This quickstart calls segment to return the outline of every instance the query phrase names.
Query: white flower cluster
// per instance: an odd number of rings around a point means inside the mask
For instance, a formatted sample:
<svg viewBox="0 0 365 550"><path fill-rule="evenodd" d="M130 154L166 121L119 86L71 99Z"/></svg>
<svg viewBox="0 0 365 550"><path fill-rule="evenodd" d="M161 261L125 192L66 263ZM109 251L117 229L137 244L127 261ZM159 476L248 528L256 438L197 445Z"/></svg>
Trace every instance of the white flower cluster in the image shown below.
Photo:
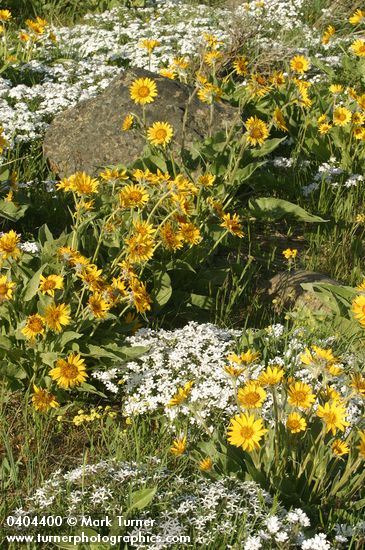
<svg viewBox="0 0 365 550"><path fill-rule="evenodd" d="M318 168L317 172L314 177L313 182L303 187L302 191L304 196L308 196L319 188L322 182L327 183L336 188L339 184L337 179L343 174L343 170L339 167L339 163L334 157L330 157L329 161L321 164Z"/></svg>
<svg viewBox="0 0 365 550"><path fill-rule="evenodd" d="M125 8L115 8L100 15L91 15L85 18L85 22L71 27L51 28L57 41L43 40L37 47L36 54L38 58L21 65L13 64L12 71L14 81L0 76L0 121L5 131L5 136L11 145L21 142L27 142L41 137L55 115L80 101L94 96L107 87L112 79L117 76L122 67L130 65L158 71L158 67L167 65L176 56L196 54L202 33L213 31L220 40L227 40L227 35L222 29L222 23L226 21L229 12L208 7L162 2L151 8L132 10ZM146 51L138 46L141 40L152 37L161 43L154 51L150 62Z"/></svg>

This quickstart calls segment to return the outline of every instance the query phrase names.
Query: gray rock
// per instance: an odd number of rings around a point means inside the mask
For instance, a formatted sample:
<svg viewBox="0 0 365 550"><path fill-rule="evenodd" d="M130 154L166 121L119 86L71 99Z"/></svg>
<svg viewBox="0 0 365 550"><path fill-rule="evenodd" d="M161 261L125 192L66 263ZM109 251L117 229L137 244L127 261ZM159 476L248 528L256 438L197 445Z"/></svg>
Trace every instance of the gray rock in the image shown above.
<svg viewBox="0 0 365 550"><path fill-rule="evenodd" d="M314 312L329 313L330 311L316 295L309 291L303 289L302 284L307 283L323 283L337 285L342 285L339 282L325 275L320 273L302 270L292 270L279 273L270 279L267 289L267 292L274 304L274 309L278 312L290 309L299 309L304 307Z"/></svg>
<svg viewBox="0 0 365 550"><path fill-rule="evenodd" d="M113 80L107 88L97 97L84 101L56 116L46 133L43 148L44 153L52 169L61 177L68 176L77 171L83 171L95 176L105 165L128 164L139 158L145 146L145 140L134 130L123 132L121 128L123 119L130 111L142 117L142 107L131 101L129 87L136 78L152 78L156 82L158 94L153 103L146 105L146 122L148 126L157 121L166 121L173 125L174 131L173 147L180 150L184 115L187 102L192 91L190 87L177 81L168 79L145 70L135 68L125 72ZM189 146L195 141L207 136L209 121L209 105L203 103L194 95L187 112L185 145ZM224 130L238 112L235 108L224 103L215 104L213 131Z"/></svg>

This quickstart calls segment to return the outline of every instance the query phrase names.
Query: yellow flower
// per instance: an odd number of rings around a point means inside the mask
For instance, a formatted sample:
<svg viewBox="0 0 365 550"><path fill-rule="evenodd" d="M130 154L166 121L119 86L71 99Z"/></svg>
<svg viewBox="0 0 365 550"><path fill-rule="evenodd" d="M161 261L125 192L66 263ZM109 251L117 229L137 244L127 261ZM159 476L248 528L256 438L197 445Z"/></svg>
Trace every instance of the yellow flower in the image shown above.
<svg viewBox="0 0 365 550"><path fill-rule="evenodd" d="M302 431L305 431L307 427L307 423L305 419L299 414L295 412L289 414L287 420L286 425L288 429L289 429L291 433L298 433Z"/></svg>
<svg viewBox="0 0 365 550"><path fill-rule="evenodd" d="M98 291L102 289L104 285L103 277L102 279L101 275L103 271L94 264L88 264L84 266L81 266L81 269L77 271L76 275L80 278L87 287L94 291Z"/></svg>
<svg viewBox="0 0 365 550"><path fill-rule="evenodd" d="M173 444L170 449L170 452L176 456L180 456L185 453L186 447L186 437L185 435L178 438L173 441Z"/></svg>
<svg viewBox="0 0 365 550"><path fill-rule="evenodd" d="M132 302L138 313L145 313L145 311L150 310L152 301L146 290L145 285L137 279L133 278L130 282L131 298Z"/></svg>
<svg viewBox="0 0 365 550"><path fill-rule="evenodd" d="M181 223L180 226L180 231L181 235L183 238L184 242L189 243L191 246L199 244L202 240L202 236L201 236L199 228L197 227L192 223Z"/></svg>
<svg viewBox="0 0 365 550"><path fill-rule="evenodd" d="M58 304L52 303L46 308L44 317L45 321L49 328L56 332L60 332L62 330L62 326L66 326L70 324L71 320L70 314L71 312L70 306L65 304Z"/></svg>
<svg viewBox="0 0 365 550"><path fill-rule="evenodd" d="M168 123L164 122L155 122L152 126L148 128L147 133L148 140L154 145L159 146L157 145L165 146L171 141L173 134L173 130L172 126Z"/></svg>
<svg viewBox="0 0 365 550"><path fill-rule="evenodd" d="M35 410L42 412L48 411L51 408L55 408L59 407L59 403L56 401L55 396L46 390L38 387L33 383L33 388L34 392L32 396L32 403Z"/></svg>
<svg viewBox="0 0 365 550"><path fill-rule="evenodd" d="M84 382L88 376L87 377L85 362L80 356L80 355L73 352L65 359L59 359L55 362L56 366L49 373L52 379L56 381L59 386L65 389L72 388Z"/></svg>
<svg viewBox="0 0 365 550"><path fill-rule="evenodd" d="M26 26L37 35L41 35L44 34L45 28L45 27L47 23L46 21L39 18L38 17L35 21L28 19L25 22Z"/></svg>
<svg viewBox="0 0 365 550"><path fill-rule="evenodd" d="M352 123L356 125L360 125L364 124L365 120L365 116L364 114L359 112L356 112L352 114Z"/></svg>
<svg viewBox="0 0 365 550"><path fill-rule="evenodd" d="M127 114L122 123L122 129L123 131L127 131L132 128L134 121L134 116L131 114Z"/></svg>
<svg viewBox="0 0 365 550"><path fill-rule="evenodd" d="M206 457L206 458L201 460L199 463L199 469L202 471L206 472L212 470L213 466L213 462L211 458L210 457Z"/></svg>
<svg viewBox="0 0 365 550"><path fill-rule="evenodd" d="M20 241L19 237L15 231L11 230L7 233L4 233L0 238L0 261L5 260L9 258L17 259L17 257L22 253L18 245Z"/></svg>
<svg viewBox="0 0 365 550"><path fill-rule="evenodd" d="M257 408L261 408L266 398L267 394L265 390L256 382L251 381L247 383L243 387L238 390L237 397L240 404L243 408L248 409Z"/></svg>
<svg viewBox="0 0 365 550"><path fill-rule="evenodd" d="M60 290L64 288L63 277L58 275L53 274L45 277L41 274L40 279L39 289L43 294L47 294L53 297L55 293L55 290Z"/></svg>
<svg viewBox="0 0 365 550"><path fill-rule="evenodd" d="M268 366L266 370L260 374L259 379L258 379L260 384L263 385L275 385L280 383L284 375L284 370L281 368L276 366L272 367Z"/></svg>
<svg viewBox="0 0 365 550"><path fill-rule="evenodd" d="M140 262L147 261L152 258L154 252L155 242L153 239L148 236L137 235L133 235L124 241L127 246L127 250L128 258L132 263L136 263Z"/></svg>
<svg viewBox="0 0 365 550"><path fill-rule="evenodd" d="M248 70L248 61L246 57L245 56L241 56L241 57L236 58L234 62L233 61L233 66L236 73L240 76L244 76L247 74Z"/></svg>
<svg viewBox="0 0 365 550"><path fill-rule="evenodd" d="M188 68L189 64L189 62L183 57L175 57L177 58L173 58L172 65L179 69L185 70Z"/></svg>
<svg viewBox="0 0 365 550"><path fill-rule="evenodd" d="M162 68L161 70L160 68L159 74L164 77L173 80L175 80L177 75L176 71L172 68Z"/></svg>
<svg viewBox="0 0 365 550"><path fill-rule="evenodd" d="M335 126L340 126L340 127L344 126L351 121L352 113L347 108L343 107L338 107L334 110L333 115L333 122Z"/></svg>
<svg viewBox="0 0 365 550"><path fill-rule="evenodd" d="M217 50L210 50L212 51L208 51L204 56L204 62L210 67L214 66L215 62L222 58L222 53Z"/></svg>
<svg viewBox="0 0 365 550"><path fill-rule="evenodd" d="M9 21L12 17L11 13L9 10L5 9L4 10L0 10L0 21L5 22Z"/></svg>
<svg viewBox="0 0 365 550"><path fill-rule="evenodd" d="M99 183L96 179L91 177L84 172L78 172L73 175L73 179L72 183L73 189L77 194L82 195L86 194L86 195L98 192Z"/></svg>
<svg viewBox="0 0 365 550"><path fill-rule="evenodd" d="M360 324L365 325L365 297L364 295L360 295L355 298L352 303L352 311L354 315L355 319L357 319L358 320Z"/></svg>
<svg viewBox="0 0 365 550"><path fill-rule="evenodd" d="M178 388L178 390L176 394L171 398L167 406L169 407L173 407L178 406L187 399L191 391L192 387L194 383L193 381L188 381L182 388Z"/></svg>
<svg viewBox="0 0 365 550"><path fill-rule="evenodd" d="M358 126L353 129L353 136L358 140L365 140L365 128L362 126Z"/></svg>
<svg viewBox="0 0 365 550"><path fill-rule="evenodd" d="M321 135L325 135L329 132L332 127L332 125L328 123L323 123L319 125L319 132Z"/></svg>
<svg viewBox="0 0 365 550"><path fill-rule="evenodd" d="M312 354L309 349L306 349L305 352L300 355L301 362L307 365L318 365L324 367L328 369L336 364L340 363L340 359L334 356L332 349L324 349L314 345L312 347ZM341 371L343 369L338 369Z"/></svg>
<svg viewBox="0 0 365 550"><path fill-rule="evenodd" d="M342 431L344 431L345 427L349 425L349 423L345 421L345 419L347 412L343 404L338 401L334 401L330 403L326 402L324 406L318 406L316 413L319 418L322 418L326 425L326 432L332 431L332 435L335 435L337 428Z"/></svg>
<svg viewBox="0 0 365 550"><path fill-rule="evenodd" d="M149 195L146 190L142 185L136 184L138 185L133 184L129 185L126 185L119 194L119 197L121 205L126 208L144 207L147 203L149 199Z"/></svg>
<svg viewBox="0 0 365 550"><path fill-rule="evenodd" d="M332 451L336 456L340 457L349 453L349 448L348 444L343 441L339 439L335 439L337 440L334 440L331 446Z"/></svg>
<svg viewBox="0 0 365 550"><path fill-rule="evenodd" d="M198 90L197 95L200 100L205 103L211 104L215 101L220 101L223 94L223 90L219 87L208 82L207 81L202 88Z"/></svg>
<svg viewBox="0 0 365 550"><path fill-rule="evenodd" d="M240 218L237 214L233 214L233 216L231 216L228 212L227 214L223 214L222 220L223 220L220 226L226 228L228 232L241 238L245 235L244 234L242 230L242 226Z"/></svg>
<svg viewBox="0 0 365 550"><path fill-rule="evenodd" d="M2 275L4 276L0 276L0 304L5 301L9 300L12 298L14 289L15 289L16 285L14 282L8 280L7 275Z"/></svg>
<svg viewBox="0 0 365 550"><path fill-rule="evenodd" d="M274 111L273 117L275 126L281 130L285 132L289 132L285 122L283 114L280 108L276 107Z"/></svg>
<svg viewBox="0 0 365 550"><path fill-rule="evenodd" d="M160 234L162 242L165 248L175 251L183 247L184 240L181 231L176 231L170 221L164 223L160 230Z"/></svg>
<svg viewBox="0 0 365 550"><path fill-rule="evenodd" d="M232 366L230 365L225 365L224 368L225 372L234 378L237 378L246 370L245 367L240 367L242 368Z"/></svg>
<svg viewBox="0 0 365 550"><path fill-rule="evenodd" d="M342 93L344 90L343 86L339 84L333 84L329 86L329 91L334 94L336 95Z"/></svg>
<svg viewBox="0 0 365 550"><path fill-rule="evenodd" d="M215 36L213 34L204 32L202 36L203 36L204 39L210 47L214 48L219 45L223 45L224 43L224 42L217 40L219 39Z"/></svg>
<svg viewBox="0 0 365 550"><path fill-rule="evenodd" d="M34 340L36 336L40 334L44 334L45 329L45 325L44 320L39 314L33 314L35 315L28 316L25 327L21 331L27 339Z"/></svg>
<svg viewBox="0 0 365 550"><path fill-rule="evenodd" d="M150 55L154 49L161 44L160 43L158 40L152 39L143 39L138 45L138 46L147 50Z"/></svg>
<svg viewBox="0 0 365 550"><path fill-rule="evenodd" d="M330 41L331 37L335 34L336 30L332 25L329 25L326 29L322 37L322 44L326 45Z"/></svg>
<svg viewBox="0 0 365 550"><path fill-rule="evenodd" d="M197 184L203 187L212 187L215 181L216 177L216 176L209 173L205 173L207 174L201 175L199 176L197 180Z"/></svg>
<svg viewBox="0 0 365 550"><path fill-rule="evenodd" d="M152 79L148 78L140 78L133 82L130 88L130 96L133 101L137 104L144 105L153 102L157 94L157 88L156 84Z"/></svg>
<svg viewBox="0 0 365 550"><path fill-rule="evenodd" d="M250 452L260 447L260 439L266 434L268 430L264 428L262 419L255 419L255 416L247 413L242 413L236 416L230 421L230 425L228 429L228 440L230 444L238 447L242 447L243 450Z"/></svg>
<svg viewBox="0 0 365 550"><path fill-rule="evenodd" d="M111 306L107 301L103 299L100 293L96 292L90 296L88 302L88 306L95 318L105 318L105 317Z"/></svg>
<svg viewBox="0 0 365 550"><path fill-rule="evenodd" d="M301 55L298 55L291 59L290 64L291 69L296 72L300 74L304 74L310 67L310 60Z"/></svg>
<svg viewBox="0 0 365 550"><path fill-rule="evenodd" d="M365 41L361 39L356 39L351 46L352 51L358 56L361 57L365 57Z"/></svg>
<svg viewBox="0 0 365 550"><path fill-rule="evenodd" d="M349 19L349 22L354 25L358 25L358 24L363 22L365 18L365 12L359 9L357 9L354 13Z"/></svg>
<svg viewBox="0 0 365 550"><path fill-rule="evenodd" d="M289 249L285 249L282 253L284 257L288 260L293 259L291 258L295 259L297 255L298 251L297 249L293 249L287 248Z"/></svg>
<svg viewBox="0 0 365 550"><path fill-rule="evenodd" d="M283 72L279 71L275 71L271 76L270 79L273 85L277 87L283 86L286 82L285 76L284 76Z"/></svg>
<svg viewBox="0 0 365 550"><path fill-rule="evenodd" d="M246 128L247 132L247 140L248 144L254 146L258 145L262 145L269 135L269 131L268 127L265 122L261 120L258 117L254 116L248 119L245 123Z"/></svg>
<svg viewBox="0 0 365 550"><path fill-rule="evenodd" d="M352 381L350 385L352 387L357 391L364 400L365 398L365 378L360 374L356 374L352 376Z"/></svg>
<svg viewBox="0 0 365 550"><path fill-rule="evenodd" d="M359 454L364 460L365 458L365 431L359 431L358 433L360 437L360 445L357 447L355 447L359 450Z"/></svg>
<svg viewBox="0 0 365 550"><path fill-rule="evenodd" d="M291 405L305 409L311 406L315 400L315 396L312 392L310 386L305 383L297 381L293 384L289 386L288 395L288 401Z"/></svg>

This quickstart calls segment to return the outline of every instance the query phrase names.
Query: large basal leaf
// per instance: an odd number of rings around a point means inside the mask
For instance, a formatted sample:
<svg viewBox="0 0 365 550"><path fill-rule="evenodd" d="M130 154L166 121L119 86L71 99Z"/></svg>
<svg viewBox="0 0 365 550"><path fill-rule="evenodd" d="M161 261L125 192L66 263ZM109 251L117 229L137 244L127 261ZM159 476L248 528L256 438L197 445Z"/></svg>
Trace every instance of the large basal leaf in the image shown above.
<svg viewBox="0 0 365 550"><path fill-rule="evenodd" d="M4 218L10 221L15 222L22 218L25 214L26 210L28 209L28 205L17 206L14 203L3 200L0 200L0 217Z"/></svg>
<svg viewBox="0 0 365 550"><path fill-rule="evenodd" d="M147 506L153 499L155 495L157 490L157 486L154 487L142 489L131 493L128 504L128 511L135 509L141 510Z"/></svg>
<svg viewBox="0 0 365 550"><path fill-rule="evenodd" d="M330 221L315 215L312 215L301 207L288 201L271 197L261 197L263 198L254 199L249 201L249 209L255 217L260 219L275 220L290 217L306 222L315 223L322 223Z"/></svg>
<svg viewBox="0 0 365 550"><path fill-rule="evenodd" d="M251 152L251 157L256 158L261 157L269 154L277 148L286 138L286 137L282 138L275 138L268 140L260 147L256 149L252 149Z"/></svg>

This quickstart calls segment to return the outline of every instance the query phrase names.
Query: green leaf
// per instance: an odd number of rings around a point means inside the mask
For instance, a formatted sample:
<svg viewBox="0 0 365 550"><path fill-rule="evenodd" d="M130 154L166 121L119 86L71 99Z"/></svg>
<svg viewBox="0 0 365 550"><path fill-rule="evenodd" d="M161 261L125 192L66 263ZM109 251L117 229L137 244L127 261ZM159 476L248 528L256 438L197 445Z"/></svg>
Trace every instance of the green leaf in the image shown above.
<svg viewBox="0 0 365 550"><path fill-rule="evenodd" d="M161 307L166 304L169 300L172 293L171 280L167 272L159 272L154 278L154 288L151 294L151 298L153 299L154 303Z"/></svg>
<svg viewBox="0 0 365 550"><path fill-rule="evenodd" d="M261 157L267 155L277 148L286 138L286 137L282 138L275 138L268 140L260 147L256 149L253 149L250 151L253 158Z"/></svg>
<svg viewBox="0 0 365 550"><path fill-rule="evenodd" d="M47 264L44 264L33 276L28 282L26 286L25 292L23 298L24 301L28 301L32 299L36 294L38 290L39 287L40 277Z"/></svg>
<svg viewBox="0 0 365 550"><path fill-rule="evenodd" d="M207 296L191 293L190 296L190 300L189 300L191 304L202 309L210 310L213 306L213 299Z"/></svg>
<svg viewBox="0 0 365 550"><path fill-rule="evenodd" d="M157 490L157 486L154 487L143 489L134 492L129 496L128 505L128 512L134 509L142 510L152 501L155 495Z"/></svg>
<svg viewBox="0 0 365 550"><path fill-rule="evenodd" d="M29 207L29 205L25 205L19 206L14 204L14 203L3 200L0 200L0 216L10 221L15 222L24 217L26 211Z"/></svg>
<svg viewBox="0 0 365 550"><path fill-rule="evenodd" d="M60 339L60 345L63 346L64 346L71 341L76 340L82 337L84 335L73 331L67 331L63 333Z"/></svg>
<svg viewBox="0 0 365 550"><path fill-rule="evenodd" d="M80 385L76 387L77 391L81 392L82 393L91 393L99 396L104 398L108 397L105 394L98 390L93 386L90 384L84 382Z"/></svg>
<svg viewBox="0 0 365 550"><path fill-rule="evenodd" d="M305 222L322 223L330 221L309 213L299 206L286 200L269 197L261 197L263 198L254 199L249 201L249 209L255 217L260 219L277 220L287 217L292 217Z"/></svg>

